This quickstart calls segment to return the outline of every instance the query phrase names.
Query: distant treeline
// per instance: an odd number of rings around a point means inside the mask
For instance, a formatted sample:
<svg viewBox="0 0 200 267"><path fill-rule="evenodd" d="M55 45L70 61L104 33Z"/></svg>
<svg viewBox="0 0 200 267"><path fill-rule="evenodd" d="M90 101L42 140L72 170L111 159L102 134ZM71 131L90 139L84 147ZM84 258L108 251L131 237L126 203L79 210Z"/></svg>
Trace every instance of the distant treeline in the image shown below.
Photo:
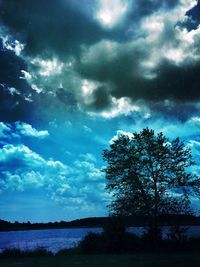
<svg viewBox="0 0 200 267"><path fill-rule="evenodd" d="M111 217L91 217L87 218L79 219L67 222L67 221L54 222L44 223L36 223L26 222L22 223L16 222L12 223L4 220L0 220L0 231L6 231L27 230L52 229L75 228L83 228L102 227L107 224ZM166 215L159 218L159 224L162 225L200 225L200 217L191 216L187 215ZM137 226L147 226L152 219L145 216L131 216L129 217L121 217L121 221L123 222L126 227Z"/></svg>

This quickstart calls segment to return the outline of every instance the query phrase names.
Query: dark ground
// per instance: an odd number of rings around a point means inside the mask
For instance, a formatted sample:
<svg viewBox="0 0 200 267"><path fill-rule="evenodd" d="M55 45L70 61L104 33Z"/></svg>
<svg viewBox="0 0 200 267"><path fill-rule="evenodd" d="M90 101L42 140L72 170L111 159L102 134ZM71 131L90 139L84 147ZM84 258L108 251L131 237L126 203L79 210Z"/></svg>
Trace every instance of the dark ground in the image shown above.
<svg viewBox="0 0 200 267"><path fill-rule="evenodd" d="M36 257L4 259L0 259L0 267L111 267L145 267L143 266L152 267L200 267L200 253L163 253L154 254L150 253L146 254L142 253L141 254L125 255L76 255L54 256L42 256Z"/></svg>

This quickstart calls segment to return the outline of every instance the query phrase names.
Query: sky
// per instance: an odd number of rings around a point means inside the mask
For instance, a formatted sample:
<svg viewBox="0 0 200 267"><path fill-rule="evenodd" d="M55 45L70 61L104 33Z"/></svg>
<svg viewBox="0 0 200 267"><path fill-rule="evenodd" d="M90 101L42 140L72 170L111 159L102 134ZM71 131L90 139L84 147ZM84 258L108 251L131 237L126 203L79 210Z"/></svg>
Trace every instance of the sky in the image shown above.
<svg viewBox="0 0 200 267"><path fill-rule="evenodd" d="M200 175L200 3L196 0L39 0L0 0L0 219L12 221L47 222L108 215L107 205L111 202L111 197L105 189L106 180L102 169L106 164L102 158L102 150L108 148L112 139L124 132L141 131L145 126L154 129L156 133L162 131L170 140L179 136L192 151L196 164L192 171ZM196 206L200 206L198 201L194 201Z"/></svg>

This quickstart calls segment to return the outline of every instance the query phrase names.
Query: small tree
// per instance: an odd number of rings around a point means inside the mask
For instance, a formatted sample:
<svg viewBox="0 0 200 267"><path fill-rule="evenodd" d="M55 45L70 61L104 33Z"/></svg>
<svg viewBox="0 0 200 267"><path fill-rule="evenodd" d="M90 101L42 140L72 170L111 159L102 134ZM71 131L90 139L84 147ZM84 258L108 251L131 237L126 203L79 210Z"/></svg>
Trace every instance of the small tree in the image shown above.
<svg viewBox="0 0 200 267"><path fill-rule="evenodd" d="M200 196L200 191L199 187L200 183L200 178L185 170L194 164L192 160L191 150L187 147L177 138L171 142L164 136L162 132L156 135L153 130L147 128L138 133L134 133L130 135L123 134L113 141L109 149L104 150L103 155L104 160L107 161L108 166L104 169L107 180L107 189L113 193L114 199L110 206L111 213L115 215L147 215L153 219L154 238L158 239L158 217L162 214L192 214L190 198L193 195Z"/></svg>

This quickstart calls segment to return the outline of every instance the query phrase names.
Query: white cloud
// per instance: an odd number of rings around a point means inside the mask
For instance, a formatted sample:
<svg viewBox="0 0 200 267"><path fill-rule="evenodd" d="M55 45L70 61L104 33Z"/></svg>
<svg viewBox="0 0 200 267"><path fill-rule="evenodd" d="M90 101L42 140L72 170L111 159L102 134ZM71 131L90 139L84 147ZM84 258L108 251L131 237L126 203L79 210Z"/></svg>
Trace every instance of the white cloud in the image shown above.
<svg viewBox="0 0 200 267"><path fill-rule="evenodd" d="M122 135L125 135L129 137L129 138L133 137L133 134L129 132L126 132L122 130L118 130L115 136L113 136L109 142L109 144L111 144L115 141L119 139L118 138Z"/></svg>
<svg viewBox="0 0 200 267"><path fill-rule="evenodd" d="M32 102L33 100L32 101L32 96L31 94L27 95L23 95L20 91L13 87L6 87L7 91L9 92L11 96L17 96L15 95L23 97L25 101ZM20 103L17 101L16 104L17 105Z"/></svg>
<svg viewBox="0 0 200 267"><path fill-rule="evenodd" d="M35 84L31 84L31 88L37 93L40 94L43 90L43 89L39 87Z"/></svg>
<svg viewBox="0 0 200 267"><path fill-rule="evenodd" d="M106 192L105 187L105 180L104 175L100 168L97 167L95 162L91 154L86 154L84 155L80 155L80 160L75 161L72 165L71 172L68 176L67 183L61 183L54 192L52 196L52 199L62 204L62 206L64 202L67 210L71 210L71 212L84 212L84 214L89 214L88 216L92 214L97 214L100 212L105 211L106 206L110 200L110 195Z"/></svg>
<svg viewBox="0 0 200 267"><path fill-rule="evenodd" d="M33 91L39 94L42 92L45 92L52 95L56 97L56 90L59 88L73 88L76 92L76 88L80 88L80 78L74 70L75 59L70 56L70 57L62 61L56 57L49 57L45 58L38 56L33 58L27 58L28 66L28 71L21 70L22 74L21 79L26 79Z"/></svg>
<svg viewBox="0 0 200 267"><path fill-rule="evenodd" d="M30 81L32 79L32 75L28 72L24 70L21 70L21 72L23 76L20 77L20 79L24 79L28 81Z"/></svg>
<svg viewBox="0 0 200 267"><path fill-rule="evenodd" d="M99 0L99 8L96 13L96 18L102 26L109 29L115 26L118 24L128 10L129 4L130 1L118 0L106 1L108 0Z"/></svg>
<svg viewBox="0 0 200 267"><path fill-rule="evenodd" d="M95 166L94 158L92 162L90 157L90 159L88 158L89 156L87 155L84 160L78 160L74 162L74 167L73 171L75 176L79 177L79 181L81 181L81 180L86 182L87 180L88 182L97 181L102 182L104 176L100 169Z"/></svg>
<svg viewBox="0 0 200 267"><path fill-rule="evenodd" d="M108 119L113 118L118 116L123 115L127 116L134 112L138 112L140 111L140 107L136 105L132 104L130 99L126 97L123 97L118 99L114 97L112 97L111 100L111 106L106 110L98 113L96 112L87 112L92 116L99 116Z"/></svg>
<svg viewBox="0 0 200 267"><path fill-rule="evenodd" d="M32 60L31 63L32 64L37 67L39 67L39 75L44 77L48 77L52 75L56 75L61 74L64 66L65 65L56 58L45 60L41 58L36 58Z"/></svg>
<svg viewBox="0 0 200 267"><path fill-rule="evenodd" d="M81 89L84 103L88 105L89 104L93 102L93 94L96 89L97 89L100 84L100 83L88 80L83 80L82 82Z"/></svg>
<svg viewBox="0 0 200 267"><path fill-rule="evenodd" d="M15 95L21 95L21 93L19 92L20 91L13 87L7 87L7 89L12 96Z"/></svg>
<svg viewBox="0 0 200 267"><path fill-rule="evenodd" d="M22 122L18 121L14 123L6 123L0 122L0 137L3 138L7 138L7 139L23 137L24 136L29 137L33 137L37 138L42 139L48 136L49 134L47 130L38 130L34 128L33 127L32 125Z"/></svg>
<svg viewBox="0 0 200 267"><path fill-rule="evenodd" d="M190 119L190 123L191 122L199 124L200 127L200 117L193 117Z"/></svg>
<svg viewBox="0 0 200 267"><path fill-rule="evenodd" d="M39 188L43 186L44 182L44 176L39 172L32 171L19 174L12 173L8 171L4 171L3 173L4 179L3 183L0 185L2 186L4 190L15 191L19 191L21 192L28 188Z"/></svg>
<svg viewBox="0 0 200 267"><path fill-rule="evenodd" d="M96 162L97 161L95 156L94 155L90 153L85 153L87 154L82 154L79 156L85 160L85 161L92 162Z"/></svg>
<svg viewBox="0 0 200 267"><path fill-rule="evenodd" d="M1 36L3 43L3 47L14 52L17 56L20 56L22 52L24 49L25 45L22 43L21 43L17 40L15 40L13 41L10 35L3 35Z"/></svg>
<svg viewBox="0 0 200 267"><path fill-rule="evenodd" d="M22 122L17 122L16 121L15 126L17 133L23 136L33 137L40 138L44 138L48 136L49 134L47 130L43 130L39 131L34 128L29 124Z"/></svg>
<svg viewBox="0 0 200 267"><path fill-rule="evenodd" d="M57 183L59 184L66 176L68 172L68 167L59 161L46 160L41 156L32 150L28 147L24 145L16 145L8 144L3 146L0 152L1 189L2 190L10 189L23 191L27 188L33 187L44 187L49 189L54 187Z"/></svg>
<svg viewBox="0 0 200 267"><path fill-rule="evenodd" d="M41 167L44 163L45 162L43 158L41 157L36 153L30 150L27 146L23 145L16 146L12 144L6 144L8 145L4 145L2 149L0 151L0 160L2 164L9 164L10 166L15 168L16 164L14 160L15 159L20 161L24 167L30 167L34 166Z"/></svg>

